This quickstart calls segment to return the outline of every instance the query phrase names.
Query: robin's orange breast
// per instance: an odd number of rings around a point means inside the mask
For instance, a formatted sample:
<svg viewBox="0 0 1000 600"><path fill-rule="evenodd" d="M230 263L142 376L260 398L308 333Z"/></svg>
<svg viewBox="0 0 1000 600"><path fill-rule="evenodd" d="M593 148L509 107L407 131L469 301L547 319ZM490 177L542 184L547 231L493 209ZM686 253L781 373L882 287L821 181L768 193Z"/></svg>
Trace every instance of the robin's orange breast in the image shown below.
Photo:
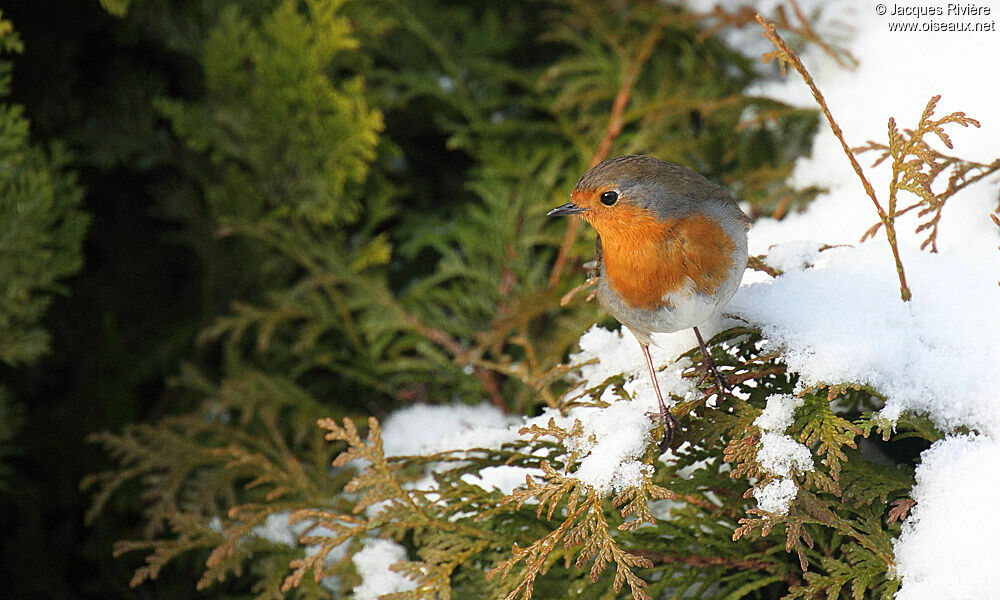
<svg viewBox="0 0 1000 600"><path fill-rule="evenodd" d="M638 308L655 309L668 304L664 297L685 290L712 295L726 279L733 264L734 243L717 222L705 215L693 214L674 219L661 219L648 210L633 206L618 206L618 210L605 212L601 218L590 220L601 236L605 269L612 288L627 303Z"/></svg>

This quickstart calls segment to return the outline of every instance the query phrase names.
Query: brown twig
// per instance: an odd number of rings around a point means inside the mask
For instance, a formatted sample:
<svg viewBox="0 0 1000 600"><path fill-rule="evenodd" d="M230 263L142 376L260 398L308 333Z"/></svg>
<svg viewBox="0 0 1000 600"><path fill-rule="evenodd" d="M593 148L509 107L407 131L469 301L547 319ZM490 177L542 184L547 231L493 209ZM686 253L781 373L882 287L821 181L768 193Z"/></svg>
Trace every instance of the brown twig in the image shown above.
<svg viewBox="0 0 1000 600"><path fill-rule="evenodd" d="M801 28L800 33L804 38L820 46L820 48L830 56L840 65L845 68L853 69L860 63L850 52L842 48L835 48L824 41L812 27L810 20L804 14L796 0L789 0L794 12L800 23Z"/></svg>
<svg viewBox="0 0 1000 600"><path fill-rule="evenodd" d="M785 63L790 64L802 77L827 120L834 134L838 139L854 170L861 181L866 194L871 198L880 219L884 226L895 263L900 286L901 299L908 302L913 296L907 284L904 269L899 254L892 206L887 213L878 200L873 187L863 171L850 147L845 140L843 133L833 116L820 90L799 57L789 47L777 32L774 26L757 14L756 19L763 29L764 34L777 50L763 55L764 62L777 58L783 74Z"/></svg>
<svg viewBox="0 0 1000 600"><path fill-rule="evenodd" d="M926 208L918 213L919 217L934 212L933 217L926 223L918 227L918 232L924 229L930 229L929 237L921 244L921 250L930 245L932 253L937 253L937 247L936 243L940 221L946 200L962 189L1000 170L1000 159L978 174L955 185L950 184L947 190L938 198L935 206Z"/></svg>
<svg viewBox="0 0 1000 600"><path fill-rule="evenodd" d="M772 218L776 220L781 220L785 215L789 207L792 195L787 193L782 195L777 207L775 209L772 214Z"/></svg>
<svg viewBox="0 0 1000 600"><path fill-rule="evenodd" d="M576 286L560 298L560 306L564 307L568 305L576 294L582 290L595 287L599 278L594 277L590 277L581 284ZM590 301L596 294L596 290L591 290L585 301Z"/></svg>
<svg viewBox="0 0 1000 600"><path fill-rule="evenodd" d="M768 375L780 375L786 373L787 369L786 365L781 364L773 367L741 373L730 374L727 378L730 384L734 385L742 383L749 380L756 380Z"/></svg>
<svg viewBox="0 0 1000 600"><path fill-rule="evenodd" d="M452 356L455 363L461 366L469 366L472 361L464 347L455 339L441 329L430 327L420 322L415 315L407 313L405 317L408 325L416 332L446 349ZM503 412L507 412L506 404L501 393L499 385L494 373L480 366L472 366L473 373L480 381L488 395L492 404Z"/></svg>
<svg viewBox="0 0 1000 600"><path fill-rule="evenodd" d="M777 277L784 273L780 269L776 269L767 265L764 261L764 255L759 256L752 256L748 258L747 265L748 268L765 273L773 277Z"/></svg>
<svg viewBox="0 0 1000 600"><path fill-rule="evenodd" d="M663 36L663 30L669 19L665 17L657 22L646 35L629 67L625 71L622 81L614 100L605 133L589 164L588 169L595 166L607 158L615 142L622 132L624 124L624 114L630 99L632 91L644 65ZM564 237L549 277L549 289L554 289L558 284L569 259L569 254L575 241L580 225L580 217L570 217Z"/></svg>
<svg viewBox="0 0 1000 600"><path fill-rule="evenodd" d="M788 16L784 6L779 4L769 18L778 28L795 34L804 40L817 45L843 68L852 69L858 65L858 60L846 49L834 46L822 39L812 26L808 18L795 0L788 1L799 23L797 26ZM716 19L717 23L705 29L701 35L702 39L706 39L724 27L729 26L741 29L755 20L757 13L751 5L743 5L731 10L717 4L711 11L703 13L693 13L689 16L694 20Z"/></svg>

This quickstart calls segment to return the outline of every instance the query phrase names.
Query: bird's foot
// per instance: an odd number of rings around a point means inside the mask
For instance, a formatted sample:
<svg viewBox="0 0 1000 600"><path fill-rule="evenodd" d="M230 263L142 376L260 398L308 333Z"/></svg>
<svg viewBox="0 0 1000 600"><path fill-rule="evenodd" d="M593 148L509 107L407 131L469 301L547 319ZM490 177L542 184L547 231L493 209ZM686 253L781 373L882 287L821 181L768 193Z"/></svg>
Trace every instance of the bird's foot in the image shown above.
<svg viewBox="0 0 1000 600"><path fill-rule="evenodd" d="M659 419L663 427L663 436L660 442L660 452L661 454L670 449L673 441L675 431L679 428L680 423L669 411L665 406L661 405L660 411L647 413L648 417L653 420Z"/></svg>
<svg viewBox="0 0 1000 600"><path fill-rule="evenodd" d="M703 382L707 377L707 373L711 373L715 381L716 386L716 391L719 395L729 392L729 383L719 372L704 341L698 328L694 327L693 329L699 344L702 355L702 364L699 366L707 371L705 378L700 380L699 384Z"/></svg>
<svg viewBox="0 0 1000 600"><path fill-rule="evenodd" d="M727 378L719 372L714 363L703 360L692 367L693 373L689 376L698 376L697 384L699 387L708 380L712 378L714 386L708 388L707 393L728 393L731 389L731 385Z"/></svg>
<svg viewBox="0 0 1000 600"><path fill-rule="evenodd" d="M713 377L719 394L725 393L729 393L731 389L731 386L729 382L718 370L714 364L709 364L708 369Z"/></svg>

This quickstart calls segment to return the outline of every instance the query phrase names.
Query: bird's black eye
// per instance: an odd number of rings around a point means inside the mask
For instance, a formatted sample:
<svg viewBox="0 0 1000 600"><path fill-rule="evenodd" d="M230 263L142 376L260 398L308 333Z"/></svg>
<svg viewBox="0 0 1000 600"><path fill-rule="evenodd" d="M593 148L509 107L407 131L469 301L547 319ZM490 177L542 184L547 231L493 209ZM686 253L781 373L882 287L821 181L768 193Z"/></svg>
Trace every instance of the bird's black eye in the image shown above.
<svg viewBox="0 0 1000 600"><path fill-rule="evenodd" d="M618 201L619 195L616 191L607 191L602 193L600 197L601 202L606 206L612 206Z"/></svg>

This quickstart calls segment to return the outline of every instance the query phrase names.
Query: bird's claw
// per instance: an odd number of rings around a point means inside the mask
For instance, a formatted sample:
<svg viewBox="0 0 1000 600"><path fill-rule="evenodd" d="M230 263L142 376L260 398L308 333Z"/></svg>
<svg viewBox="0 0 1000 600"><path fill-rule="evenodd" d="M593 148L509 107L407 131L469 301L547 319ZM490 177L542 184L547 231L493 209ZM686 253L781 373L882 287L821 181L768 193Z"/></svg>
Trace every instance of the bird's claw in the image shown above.
<svg viewBox="0 0 1000 600"><path fill-rule="evenodd" d="M714 387L709 387L707 391L710 394L714 392L719 393L729 393L732 387L728 380L713 366L703 361L692 367L693 372L690 376L698 375L697 384L699 387L711 377L714 381Z"/></svg>
<svg viewBox="0 0 1000 600"><path fill-rule="evenodd" d="M665 406L662 406L658 412L650 412L646 415L654 420L659 419L663 427L663 436L660 441L659 449L661 454L670 449L674 436L675 431L680 425L679 421L667 410Z"/></svg>
<svg viewBox="0 0 1000 600"><path fill-rule="evenodd" d="M731 391L732 387L729 382L718 370L713 368L711 370L713 375L715 379L715 383L720 394L723 393L728 393Z"/></svg>

